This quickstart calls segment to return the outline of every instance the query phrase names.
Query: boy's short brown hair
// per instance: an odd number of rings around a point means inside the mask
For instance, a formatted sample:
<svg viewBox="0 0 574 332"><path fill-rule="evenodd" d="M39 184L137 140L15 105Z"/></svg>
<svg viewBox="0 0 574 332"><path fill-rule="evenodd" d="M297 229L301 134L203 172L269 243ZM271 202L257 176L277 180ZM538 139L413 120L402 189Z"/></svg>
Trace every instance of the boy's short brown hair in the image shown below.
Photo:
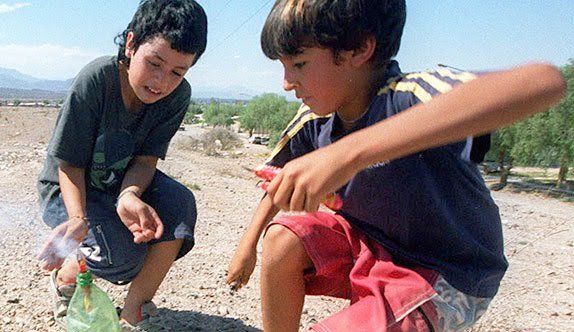
<svg viewBox="0 0 574 332"><path fill-rule="evenodd" d="M281 57L297 55L303 47L318 47L331 49L336 61L340 51L345 51L358 49L368 37L373 36L376 40L376 48L371 61L377 67L384 67L398 52L406 16L406 6L404 0L277 0L267 18L261 34L261 46L266 56L275 60Z"/></svg>

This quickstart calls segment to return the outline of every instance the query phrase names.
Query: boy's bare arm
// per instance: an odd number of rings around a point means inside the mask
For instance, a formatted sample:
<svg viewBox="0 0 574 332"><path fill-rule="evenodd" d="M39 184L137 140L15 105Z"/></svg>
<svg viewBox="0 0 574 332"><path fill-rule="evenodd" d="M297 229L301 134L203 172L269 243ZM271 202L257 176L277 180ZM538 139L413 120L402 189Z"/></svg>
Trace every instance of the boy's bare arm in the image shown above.
<svg viewBox="0 0 574 332"><path fill-rule="evenodd" d="M60 188L62 196L68 216L68 220L54 229L38 255L42 268L49 270L59 268L63 263L66 257L76 249L88 233L88 225L85 213L86 198L85 179L85 169L72 166L65 161L61 161L58 170Z"/></svg>
<svg viewBox="0 0 574 332"><path fill-rule="evenodd" d="M419 104L381 122L347 136L335 143L294 160L285 165L282 172L268 185L267 190L276 205L285 210L297 210L316 211L322 196L338 189L352 178L359 171L378 162L395 159L430 148L458 141L470 136L479 135L510 124L547 109L555 104L564 96L566 88L564 80L559 70L553 66L545 64L529 64L515 69L488 74L456 87L451 91L437 97L425 104Z"/></svg>
<svg viewBox="0 0 574 332"><path fill-rule="evenodd" d="M242 237L228 266L228 274L226 278L226 282L231 285L232 288L236 290L247 284L254 269L256 264L257 246L259 240L265 228L268 224L275 216L279 212L279 208L274 206L271 198L266 194L262 199L257 208L247 229Z"/></svg>
<svg viewBox="0 0 574 332"><path fill-rule="evenodd" d="M128 167L122 183L121 191L132 190L140 195L145 191L151 182L156 171L157 167L158 158L154 156L135 156Z"/></svg>
<svg viewBox="0 0 574 332"><path fill-rule="evenodd" d="M155 174L158 158L153 156L136 156L130 163L123 180L120 194L118 198L117 207L117 212L123 222L133 234L135 243L147 242L151 240L160 238L163 232L163 223L153 208L141 200L140 198L151 182Z"/></svg>
<svg viewBox="0 0 574 332"><path fill-rule="evenodd" d="M63 200L69 217L78 216L85 217L86 194L85 175L85 169L72 166L65 161L61 161L58 169L60 190L61 190Z"/></svg>
<svg viewBox="0 0 574 332"><path fill-rule="evenodd" d="M566 88L564 79L557 68L544 64L531 64L514 69L485 75L467 83L455 87L451 92L440 95L427 104L420 104L370 128L355 136L350 134L348 144L356 143L362 147L360 153L354 153L362 168L380 161L394 159L426 149L458 141L470 136L474 136L486 133L524 119L536 113L544 111L558 102L564 97ZM364 139L367 137L375 138L370 140Z"/></svg>

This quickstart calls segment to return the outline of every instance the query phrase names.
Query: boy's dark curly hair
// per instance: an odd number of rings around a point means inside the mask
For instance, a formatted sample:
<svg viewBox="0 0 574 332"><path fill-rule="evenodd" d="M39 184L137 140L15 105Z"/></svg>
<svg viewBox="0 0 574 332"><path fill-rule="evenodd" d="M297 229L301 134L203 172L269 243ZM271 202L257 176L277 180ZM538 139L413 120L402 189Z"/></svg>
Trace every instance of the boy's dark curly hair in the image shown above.
<svg viewBox="0 0 574 332"><path fill-rule="evenodd" d="M159 36L160 36L169 42L174 50L181 52L195 55L193 64L195 64L200 57L205 52L207 41L207 18L203 9L198 3L193 0L145 0L140 2L139 6L131 21L124 32L116 36L115 43L119 46L118 57L118 61L122 61L129 65L129 60L125 55L126 40L128 32L133 32L134 36L134 50L136 51L143 44Z"/></svg>
<svg viewBox="0 0 574 332"><path fill-rule="evenodd" d="M261 34L261 44L263 51L268 58L275 60L283 56L290 56L297 55L303 47L318 47L331 49L336 61L340 51L357 50L370 35L376 39L376 47L372 60L376 68L385 66L398 52L406 17L406 6L404 0L277 0L267 18Z"/></svg>

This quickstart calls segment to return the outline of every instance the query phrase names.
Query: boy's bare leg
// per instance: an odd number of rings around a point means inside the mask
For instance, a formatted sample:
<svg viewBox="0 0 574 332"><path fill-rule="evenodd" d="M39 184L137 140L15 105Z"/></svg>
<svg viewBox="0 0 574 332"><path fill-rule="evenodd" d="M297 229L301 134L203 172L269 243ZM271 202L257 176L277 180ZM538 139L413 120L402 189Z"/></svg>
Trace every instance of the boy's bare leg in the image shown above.
<svg viewBox="0 0 574 332"><path fill-rule="evenodd" d="M160 242L149 247L142 269L130 285L121 315L121 318L132 324L137 324L138 315L141 305L147 301L151 301L160 285L171 267L182 245L183 240L175 240L173 241Z"/></svg>
<svg viewBox="0 0 574 332"><path fill-rule="evenodd" d="M261 294L263 327L266 332L281 331L298 331L305 296L304 271L313 267L312 261L307 254L300 239L288 229L279 225L273 225L268 229L263 241L261 281Z"/></svg>

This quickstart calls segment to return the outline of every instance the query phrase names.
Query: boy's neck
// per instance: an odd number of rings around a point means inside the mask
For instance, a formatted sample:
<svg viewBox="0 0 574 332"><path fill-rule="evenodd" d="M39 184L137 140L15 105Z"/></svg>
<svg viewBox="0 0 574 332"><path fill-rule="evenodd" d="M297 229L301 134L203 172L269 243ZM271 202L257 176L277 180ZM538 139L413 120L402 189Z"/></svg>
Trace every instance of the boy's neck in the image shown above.
<svg viewBox="0 0 574 332"><path fill-rule="evenodd" d="M367 79L363 79L364 83L362 87L358 87L353 94L352 101L340 109L336 111L342 125L345 130L353 128L360 119L363 118L368 111L371 103L376 94L377 89L373 89L371 82Z"/></svg>
<svg viewBox="0 0 574 332"><path fill-rule="evenodd" d="M343 128L346 130L353 128L360 119L368 112L369 109L368 105L361 113L350 118L348 114L344 115L343 115L339 112L336 113L341 121Z"/></svg>

